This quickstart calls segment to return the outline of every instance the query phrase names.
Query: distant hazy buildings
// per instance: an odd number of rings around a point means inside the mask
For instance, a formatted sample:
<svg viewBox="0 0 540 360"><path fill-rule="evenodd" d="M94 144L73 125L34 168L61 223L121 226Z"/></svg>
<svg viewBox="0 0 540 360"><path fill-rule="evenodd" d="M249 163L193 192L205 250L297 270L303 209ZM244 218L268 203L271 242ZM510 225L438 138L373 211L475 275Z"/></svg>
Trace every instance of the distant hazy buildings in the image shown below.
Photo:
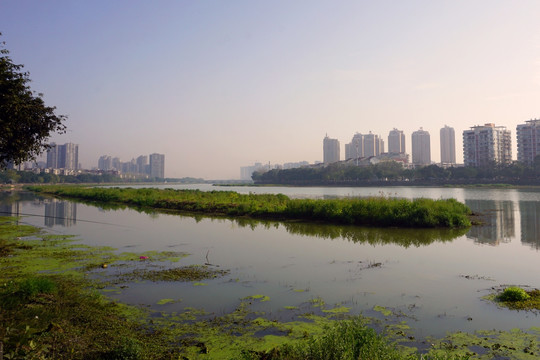
<svg viewBox="0 0 540 360"><path fill-rule="evenodd" d="M412 133L411 139L412 153L412 163L415 165L427 165L431 164L430 139L430 134L422 128Z"/></svg>
<svg viewBox="0 0 540 360"><path fill-rule="evenodd" d="M149 172L148 168L149 168L148 160L148 156L142 155L138 157L137 158L136 162L137 166L137 172L141 174L147 173Z"/></svg>
<svg viewBox="0 0 540 360"><path fill-rule="evenodd" d="M384 152L384 142L379 135L372 134L371 130L368 134L363 135L363 145L364 143L363 152L363 157L377 156Z"/></svg>
<svg viewBox="0 0 540 360"><path fill-rule="evenodd" d="M455 132L453 128L445 125L445 127L440 129L440 145L441 161L441 165L452 165L456 164L455 136Z"/></svg>
<svg viewBox="0 0 540 360"><path fill-rule="evenodd" d="M56 169L79 170L78 155L78 145L71 143L67 143L63 145L56 145L55 143L51 143L49 148L47 152L47 168Z"/></svg>
<svg viewBox="0 0 540 360"><path fill-rule="evenodd" d="M151 154L150 156L145 155L141 155L135 159L125 162L120 161L120 158L116 157L112 158L111 156L105 155L101 156L98 161L98 170L103 171L110 171L122 174L123 177L141 177L139 176L149 177L164 178L165 166L165 156L162 154ZM154 165L149 164L149 156L151 162Z"/></svg>
<svg viewBox="0 0 540 360"><path fill-rule="evenodd" d="M111 156L104 155L100 157L98 161L98 169L102 170L107 171L113 170L112 161L112 160Z"/></svg>
<svg viewBox="0 0 540 360"><path fill-rule="evenodd" d="M395 128L389 132L388 139L388 152L390 153L394 153L398 154L406 152L405 147L405 137L404 132Z"/></svg>
<svg viewBox="0 0 540 360"><path fill-rule="evenodd" d="M363 135L359 133L356 133L353 137L350 143L346 144L345 145L345 159L357 159L363 157Z"/></svg>
<svg viewBox="0 0 540 360"><path fill-rule="evenodd" d="M165 155L161 154L154 153L149 156L150 174L151 177L162 178L164 178L165 159Z"/></svg>
<svg viewBox="0 0 540 360"><path fill-rule="evenodd" d="M327 134L323 141L323 163L327 164L340 161L340 144L338 140L329 138Z"/></svg>
<svg viewBox="0 0 540 360"><path fill-rule="evenodd" d="M494 165L506 165L510 164L512 160L511 153L511 132L503 126L496 126L492 123L488 123L483 126L475 126L468 130L463 131L463 140L464 166L483 167Z"/></svg>
<svg viewBox="0 0 540 360"><path fill-rule="evenodd" d="M532 119L523 124L517 125L517 160L528 165L532 165L536 156L540 154L540 119Z"/></svg>

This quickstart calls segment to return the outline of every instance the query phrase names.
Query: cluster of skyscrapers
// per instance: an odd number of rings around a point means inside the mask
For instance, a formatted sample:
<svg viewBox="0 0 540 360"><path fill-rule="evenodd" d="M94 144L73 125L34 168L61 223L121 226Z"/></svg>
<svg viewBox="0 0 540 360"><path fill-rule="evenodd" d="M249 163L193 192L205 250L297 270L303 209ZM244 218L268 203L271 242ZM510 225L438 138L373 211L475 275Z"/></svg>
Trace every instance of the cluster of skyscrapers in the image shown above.
<svg viewBox="0 0 540 360"><path fill-rule="evenodd" d="M160 178L164 178L165 156L166 155L154 153L147 156L146 155L142 155L128 162L121 162L119 158L106 155L101 156L98 161L98 169L104 171L115 171L127 174L149 175L151 177Z"/></svg>
<svg viewBox="0 0 540 360"><path fill-rule="evenodd" d="M475 126L463 131L463 152L464 166L481 167L496 165L507 165L512 163L512 142L511 131L504 126L497 126L491 122L484 125ZM401 161L408 162L408 155L405 154L405 136L402 131L394 128L388 135L388 153L384 152L384 142L380 136L371 133L363 135L358 133L354 135L350 143L345 145L345 160L378 156L384 153L388 155L402 154L406 155ZM517 126L517 160L527 165L533 165L536 156L540 155L540 119L533 119ZM421 128L411 134L412 165L431 165L431 153L430 134ZM452 127L446 126L440 129L440 142L441 166L456 165L455 132ZM323 153L324 163L330 163L340 161L340 148L339 141L326 136L323 141Z"/></svg>
<svg viewBox="0 0 540 360"><path fill-rule="evenodd" d="M385 143L381 136L372 133L364 134L356 133L349 144L345 144L345 160L354 159L376 157L384 155L388 158L408 164L408 156L405 149L406 141L403 131L395 128L388 133L388 151L385 153ZM427 165L431 164L431 151L430 134L421 128L411 134L412 162L413 165ZM440 131L441 139L441 162L448 165L455 164L455 133L453 128L446 126ZM326 136L323 141L323 163L330 163L340 161L340 145L338 139L332 139Z"/></svg>

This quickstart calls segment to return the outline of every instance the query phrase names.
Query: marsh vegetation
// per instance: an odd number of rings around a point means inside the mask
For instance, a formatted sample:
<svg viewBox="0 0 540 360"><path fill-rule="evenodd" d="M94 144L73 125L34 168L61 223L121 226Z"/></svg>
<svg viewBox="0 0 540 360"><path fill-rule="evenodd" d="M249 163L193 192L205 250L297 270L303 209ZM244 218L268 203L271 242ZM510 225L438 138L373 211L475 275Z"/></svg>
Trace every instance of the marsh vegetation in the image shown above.
<svg viewBox="0 0 540 360"><path fill-rule="evenodd" d="M327 199L292 199L282 194L241 194L231 191L213 191L161 189L144 188L140 189L126 188L91 188L79 186L28 186L29 190L39 193L102 203L121 204L138 207L238 217L248 217L262 219L297 220L352 225L388 227L401 227L434 228L438 227L457 228L464 228L471 225L470 217L471 211L467 206L453 199L442 199L436 200L423 198L410 200L406 199L383 197Z"/></svg>

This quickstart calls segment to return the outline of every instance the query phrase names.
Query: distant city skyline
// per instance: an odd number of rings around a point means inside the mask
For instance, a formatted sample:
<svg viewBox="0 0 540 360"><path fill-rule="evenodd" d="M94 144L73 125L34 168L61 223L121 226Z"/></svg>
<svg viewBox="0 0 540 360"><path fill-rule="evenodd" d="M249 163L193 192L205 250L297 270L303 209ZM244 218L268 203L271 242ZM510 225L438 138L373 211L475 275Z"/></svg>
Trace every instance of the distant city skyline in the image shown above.
<svg viewBox="0 0 540 360"><path fill-rule="evenodd" d="M402 2L329 1L325 0L256 2L241 0L196 2L181 0L156 3L140 0L96 1L88 2L27 0L2 2L0 9L1 39L14 62L30 73L32 91L43 93L45 103L68 117L66 134L50 137L49 142L79 144L82 168L92 167L103 153L129 160L134 152L167 154L166 177L193 177L209 179L238 179L240 167L251 163L322 162L321 141L325 133L347 145L356 131L371 132L386 142L388 133L394 127L406 133L406 153L411 154L411 134L421 127L431 134L431 160L440 162L439 130L446 124L456 129L456 163L463 163L463 130L490 122L506 126L512 133L512 157L517 158L516 126L537 116L540 93L540 39L537 32L540 2L533 0L514 2L483 0L468 2L414 0Z"/></svg>

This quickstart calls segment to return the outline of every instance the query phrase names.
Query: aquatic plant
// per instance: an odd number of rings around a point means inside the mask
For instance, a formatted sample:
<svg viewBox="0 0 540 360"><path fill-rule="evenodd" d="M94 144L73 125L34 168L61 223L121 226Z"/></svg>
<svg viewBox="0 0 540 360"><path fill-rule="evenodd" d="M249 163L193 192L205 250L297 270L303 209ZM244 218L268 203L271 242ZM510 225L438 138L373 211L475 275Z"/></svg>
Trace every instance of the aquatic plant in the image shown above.
<svg viewBox="0 0 540 360"><path fill-rule="evenodd" d="M472 225L469 218L471 210L465 205L453 199L440 199L436 200L423 198L411 200L398 198L381 197L328 199L292 199L282 194L241 194L231 191L213 191L161 189L145 188L140 189L126 188L91 188L79 186L67 186L30 186L26 188L31 191L87 201L109 204L120 204L138 207L226 216L259 218L260 219L297 220L355 225L393 227L412 227L433 228L437 227L462 228Z"/></svg>
<svg viewBox="0 0 540 360"><path fill-rule="evenodd" d="M504 290L498 297L499 302L500 301L507 302L512 302L528 300L530 296L524 289L517 287L508 287L504 289Z"/></svg>

